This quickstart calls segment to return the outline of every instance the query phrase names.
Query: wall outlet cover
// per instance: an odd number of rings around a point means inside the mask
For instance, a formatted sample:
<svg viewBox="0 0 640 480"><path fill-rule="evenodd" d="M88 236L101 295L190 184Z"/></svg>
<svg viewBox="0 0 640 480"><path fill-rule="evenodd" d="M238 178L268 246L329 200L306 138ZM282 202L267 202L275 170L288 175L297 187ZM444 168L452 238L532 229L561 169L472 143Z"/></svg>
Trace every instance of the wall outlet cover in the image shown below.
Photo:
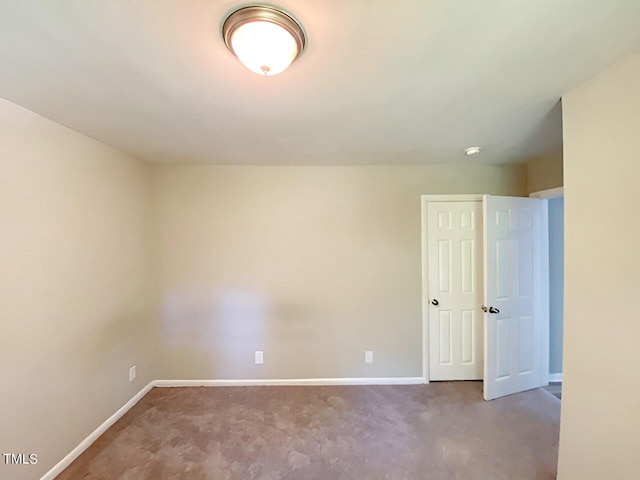
<svg viewBox="0 0 640 480"><path fill-rule="evenodd" d="M129 370L129 380L130 382L134 380L136 376L136 367L134 364Z"/></svg>
<svg viewBox="0 0 640 480"><path fill-rule="evenodd" d="M255 351L255 364L263 364L264 362L264 358L263 351Z"/></svg>
<svg viewBox="0 0 640 480"><path fill-rule="evenodd" d="M365 363L373 363L373 351L365 351Z"/></svg>

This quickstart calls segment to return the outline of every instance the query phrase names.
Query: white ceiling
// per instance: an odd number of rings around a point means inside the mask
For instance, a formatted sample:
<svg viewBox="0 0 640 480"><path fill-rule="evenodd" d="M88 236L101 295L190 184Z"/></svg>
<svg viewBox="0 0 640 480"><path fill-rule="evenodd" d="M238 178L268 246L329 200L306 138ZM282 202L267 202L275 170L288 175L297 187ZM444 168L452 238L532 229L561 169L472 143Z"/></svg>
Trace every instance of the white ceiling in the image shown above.
<svg viewBox="0 0 640 480"><path fill-rule="evenodd" d="M297 16L308 33L308 48L289 70L275 77L260 77L245 69L226 49L220 35L220 22L241 1L213 0L0 0L0 96L99 140L154 162L206 162L222 164L407 164L461 162L506 163L559 151L562 143L559 98L576 85L640 47L640 0L277 0L277 4ZM478 145L484 148L480 157L465 158L463 148Z"/></svg>

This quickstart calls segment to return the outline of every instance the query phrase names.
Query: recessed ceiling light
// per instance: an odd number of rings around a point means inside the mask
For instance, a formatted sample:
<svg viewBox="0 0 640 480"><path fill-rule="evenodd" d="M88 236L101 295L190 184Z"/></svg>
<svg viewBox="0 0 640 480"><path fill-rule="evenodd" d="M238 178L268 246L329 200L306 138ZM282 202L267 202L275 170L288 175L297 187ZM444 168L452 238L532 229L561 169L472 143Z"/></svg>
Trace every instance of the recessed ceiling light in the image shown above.
<svg viewBox="0 0 640 480"><path fill-rule="evenodd" d="M470 147L464 150L465 155L470 156L476 155L480 153L481 149L480 147Z"/></svg>
<svg viewBox="0 0 640 480"><path fill-rule="evenodd" d="M225 20L222 27L222 34L227 47L248 69L260 75L275 75L285 70L304 50L306 43L306 37L302 26L292 16L277 8L269 6L254 5L240 8L231 13Z"/></svg>

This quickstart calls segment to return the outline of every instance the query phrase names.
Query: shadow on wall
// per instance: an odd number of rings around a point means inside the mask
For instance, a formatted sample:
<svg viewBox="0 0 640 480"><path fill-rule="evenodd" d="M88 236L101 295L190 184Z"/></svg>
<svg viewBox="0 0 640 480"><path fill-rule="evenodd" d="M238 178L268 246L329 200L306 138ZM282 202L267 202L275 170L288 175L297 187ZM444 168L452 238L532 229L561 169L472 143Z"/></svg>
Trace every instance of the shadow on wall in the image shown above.
<svg viewBox="0 0 640 480"><path fill-rule="evenodd" d="M168 370L181 378L190 378L189 372L201 372L208 375L208 379L221 379L264 378L265 370L274 378L278 378L271 368L267 369L254 363L254 351L265 351L265 364L268 356L282 356L284 348L290 356L303 345L313 341L323 343L331 340L331 332L321 329L322 322L317 320L320 310L313 312L294 304L279 304L268 298L264 293L240 288L221 288L199 289L195 288L188 291L174 292L166 297L162 311L163 333L163 342L174 355L173 359L178 363ZM316 354L299 351L299 355L305 355L305 370L319 371L326 362Z"/></svg>
<svg viewBox="0 0 640 480"><path fill-rule="evenodd" d="M129 314L107 319L101 323L95 322L90 326L93 327L80 334L81 338L74 336L68 337L67 353L71 364L77 363L78 357L83 359L82 365L86 370L88 375L94 375L96 371L108 370L110 365L122 363L129 365L140 361L139 354L140 349L150 349L155 339L150 337L150 333L155 331L153 324L154 317L149 310L131 311Z"/></svg>
<svg viewBox="0 0 640 480"><path fill-rule="evenodd" d="M557 153L562 151L563 140L562 119L562 104L561 99L558 99L555 104L551 105L549 111L539 121L531 133L522 143L520 147L523 150L536 150L536 146L541 145L548 145L546 150L547 154L552 153Z"/></svg>

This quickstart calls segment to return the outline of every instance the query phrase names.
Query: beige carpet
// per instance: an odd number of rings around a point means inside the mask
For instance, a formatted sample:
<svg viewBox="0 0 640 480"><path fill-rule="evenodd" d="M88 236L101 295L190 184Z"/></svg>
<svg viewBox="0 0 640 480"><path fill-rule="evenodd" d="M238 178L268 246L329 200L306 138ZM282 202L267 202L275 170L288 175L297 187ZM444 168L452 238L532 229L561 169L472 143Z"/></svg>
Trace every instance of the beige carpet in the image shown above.
<svg viewBox="0 0 640 480"><path fill-rule="evenodd" d="M355 479L422 479L527 480L555 478L559 431L560 401L542 389L535 390L488 402L482 400L482 382L444 382L413 386L155 388L60 475L57 479L216 479L308 480Z"/></svg>

